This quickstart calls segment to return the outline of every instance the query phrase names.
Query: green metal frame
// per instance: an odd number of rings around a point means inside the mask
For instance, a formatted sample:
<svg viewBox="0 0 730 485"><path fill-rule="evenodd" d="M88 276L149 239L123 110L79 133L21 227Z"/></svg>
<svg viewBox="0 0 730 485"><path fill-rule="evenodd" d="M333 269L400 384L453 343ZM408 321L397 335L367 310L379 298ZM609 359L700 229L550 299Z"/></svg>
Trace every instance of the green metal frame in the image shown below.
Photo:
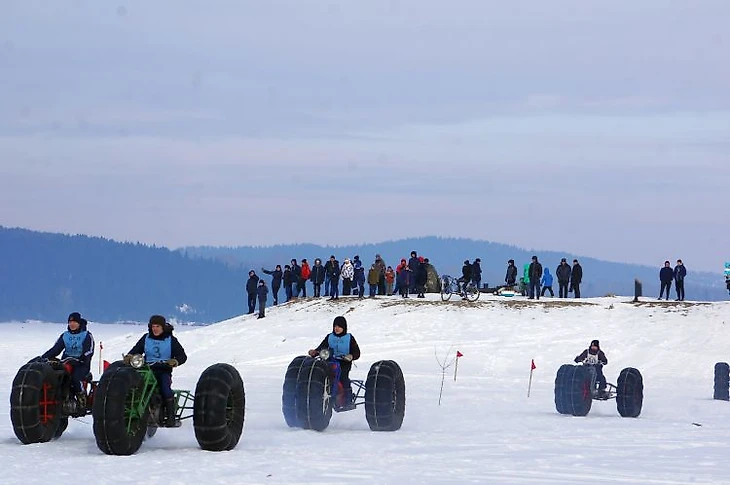
<svg viewBox="0 0 730 485"><path fill-rule="evenodd" d="M125 419L127 432L131 435L134 422L141 420L145 413L154 394L159 392L157 379L149 366L147 365L135 370L143 377L142 389L132 389L129 401L125 407ZM181 420L191 418L193 415L194 394L188 390L173 390L176 406L175 405L176 417ZM192 412L188 415L183 417L182 415L186 409Z"/></svg>

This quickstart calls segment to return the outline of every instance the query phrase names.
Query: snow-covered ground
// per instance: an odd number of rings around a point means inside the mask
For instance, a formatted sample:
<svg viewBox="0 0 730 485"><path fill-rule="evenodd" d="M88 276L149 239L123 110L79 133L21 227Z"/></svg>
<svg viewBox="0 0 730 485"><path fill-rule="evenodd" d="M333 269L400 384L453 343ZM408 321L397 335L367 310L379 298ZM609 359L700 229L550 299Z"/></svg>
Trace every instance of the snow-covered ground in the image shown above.
<svg viewBox="0 0 730 485"><path fill-rule="evenodd" d="M342 483L393 484L414 483L564 484L579 483L668 484L722 484L730 482L727 460L730 450L730 403L712 400L714 362L730 360L726 322L730 303L701 304L647 301L637 306L625 297L572 300L542 299L538 302L485 296L475 304L439 301L436 294L426 300L386 298L360 300L343 298L336 302L309 299L269 309L264 320L243 316L205 327L181 327L175 332L189 354L188 363L175 370L173 387L193 390L201 372L215 361L236 365L245 380L247 399L244 433L237 447L229 452L204 452L199 449L189 420L179 429L162 429L132 457L104 456L95 446L91 417L73 420L61 439L45 444L23 445L14 436L8 415L11 381L20 365L48 348L66 325L34 322L0 324L0 349L4 364L0 372L0 466L3 484L88 483L110 484L133 483L165 484ZM330 427L322 433L287 428L281 413L281 388L287 363L318 343L330 331L333 317L344 313L363 353L350 376L364 379L371 363L384 358L398 361L405 374L407 394L406 416L401 430L391 433L370 432L362 409L334 415ZM555 373L560 365L570 361L596 337L610 360L604 372L611 383L623 367L637 367L644 375L645 395L643 412L638 419L620 418L614 401L595 402L588 417L559 416L553 402ZM104 357L112 361L132 346L147 327L90 323L89 328L104 346ZM442 373L435 357L452 359L457 350L465 354L459 361L457 382L453 378L454 366L448 368L441 406L438 402ZM531 358L536 364L530 398L527 394Z"/></svg>

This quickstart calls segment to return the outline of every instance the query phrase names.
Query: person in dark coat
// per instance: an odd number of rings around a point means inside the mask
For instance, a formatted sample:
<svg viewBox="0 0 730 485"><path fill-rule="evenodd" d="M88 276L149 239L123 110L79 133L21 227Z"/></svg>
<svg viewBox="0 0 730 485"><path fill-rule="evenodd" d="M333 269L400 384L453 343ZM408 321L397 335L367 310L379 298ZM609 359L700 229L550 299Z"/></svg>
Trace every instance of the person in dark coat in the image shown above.
<svg viewBox="0 0 730 485"><path fill-rule="evenodd" d="M566 258L562 258L560 263L555 271L555 275L558 281L559 287L559 298L567 298L569 285L571 276L571 267L567 263Z"/></svg>
<svg viewBox="0 0 730 485"><path fill-rule="evenodd" d="M258 283L257 294L259 308L258 319L265 317L265 308L267 299L268 291L269 291L265 284L265 281L261 278Z"/></svg>
<svg viewBox="0 0 730 485"><path fill-rule="evenodd" d="M284 270L282 275L282 279L285 291L285 301L287 302L291 300L293 295L294 276L293 276L290 265L285 265Z"/></svg>
<svg viewBox="0 0 730 485"><path fill-rule="evenodd" d="M330 300L334 300L339 298L339 280L341 272L338 260L336 260L333 254L325 267L326 271L326 277L329 282L330 288Z"/></svg>
<svg viewBox="0 0 730 485"><path fill-rule="evenodd" d="M253 269L248 272L249 277L246 284L246 288L248 299L248 314L253 314L255 309L257 296L257 289L259 278Z"/></svg>
<svg viewBox="0 0 730 485"><path fill-rule="evenodd" d="M396 270L396 282L400 295L404 298L408 298L408 293L412 276L410 269L407 264L405 258L402 258L400 263Z"/></svg>
<svg viewBox="0 0 730 485"><path fill-rule="evenodd" d="M308 353L311 357L315 357L323 349L331 349L333 357L338 360L340 364L340 381L345 391L342 400L338 399L336 405L342 410L347 410L354 409L355 405L352 401L352 393L349 375L352 365L352 361L360 359L361 352L355 337L348 333L347 326L347 322L344 316L336 316L333 322L333 331L325 337L319 345L314 349L310 349Z"/></svg>
<svg viewBox="0 0 730 485"><path fill-rule="evenodd" d="M669 300L672 283L674 276L674 272L671 267L671 263L667 260L664 264L664 267L660 269L659 275L661 286L659 300L661 300L663 294L666 288L666 300Z"/></svg>
<svg viewBox="0 0 730 485"><path fill-rule="evenodd" d="M465 292L467 286L472 280L472 266L469 260L465 260L462 267L462 277L458 281L460 284L459 288L461 292Z"/></svg>
<svg viewBox="0 0 730 485"><path fill-rule="evenodd" d="M580 298L580 285L582 281L583 273L582 268L577 259L573 259L573 266L571 272L571 276L570 289L574 294L574 298Z"/></svg>
<svg viewBox="0 0 730 485"><path fill-rule="evenodd" d="M472 280L478 290L481 285L482 274L481 263L481 259L477 257L472 265Z"/></svg>
<svg viewBox="0 0 730 485"><path fill-rule="evenodd" d="M417 251L411 251L409 259L407 263L412 275L416 275L420 262L417 256ZM411 278L409 290L409 293L413 294L417 292L417 285L416 278Z"/></svg>
<svg viewBox="0 0 730 485"><path fill-rule="evenodd" d="M505 282L507 286L513 286L516 284L518 271L516 267L513 259L508 260L508 266L506 272Z"/></svg>
<svg viewBox="0 0 730 485"><path fill-rule="evenodd" d="M353 285L357 287L358 295L360 299L364 298L364 290L366 277L365 276L365 270L361 261L359 255L355 255L353 261L354 274L353 281Z"/></svg>
<svg viewBox="0 0 730 485"><path fill-rule="evenodd" d="M278 292L281 286L283 277L283 272L280 265L276 265L275 270L271 271L266 270L263 268L261 268L264 274L272 275L271 289L273 297L273 305L278 305Z"/></svg>
<svg viewBox="0 0 730 485"><path fill-rule="evenodd" d="M675 289L677 296L676 301L683 301L685 297L684 284L684 280L687 274L685 266L683 264L681 259L677 259L677 264L674 269L673 273L675 285Z"/></svg>
<svg viewBox="0 0 730 485"><path fill-rule="evenodd" d="M73 312L68 317L68 323L67 330L60 335L52 347L40 356L41 358L48 359L56 358L63 351L61 359L71 358L76 359L68 362L72 367L71 378L72 388L78 403L82 407L86 407L86 394L82 388L81 382L89 374L95 346L93 335L87 329L87 320L81 317L80 312Z"/></svg>
<svg viewBox="0 0 730 485"><path fill-rule="evenodd" d="M540 299L540 284L543 272L542 266L539 262L537 256L532 256L532 261L529 266L528 270L529 282L529 295L528 299Z"/></svg>
<svg viewBox="0 0 730 485"><path fill-rule="evenodd" d="M321 297L321 287L325 280L326 274L325 267L323 266L320 258L316 258L314 264L314 265L311 269L310 280L312 281L314 290L314 297Z"/></svg>
<svg viewBox="0 0 730 485"><path fill-rule="evenodd" d="M598 384L599 392L605 394L605 390L607 385L605 376L602 371L602 367L608 363L606 355L600 348L599 341L595 339L591 341L589 348L585 350L573 360L577 363L582 363L585 365L592 365L596 371L596 380Z"/></svg>
<svg viewBox="0 0 730 485"><path fill-rule="evenodd" d="M129 364L133 355L138 354L144 354L145 362L149 364L158 383L163 400L165 415L166 417L163 422L166 426L178 426L180 422L176 418L174 394L171 387L171 381L172 369L185 363L187 359L184 349L176 337L172 335L174 328L162 315L154 315L149 318L148 333L144 334L123 359L125 364Z"/></svg>
<svg viewBox="0 0 730 485"><path fill-rule="evenodd" d="M292 283L294 287L292 289L292 295L298 298L300 289L299 284L301 277L301 268L298 264L296 259L292 259L290 263L291 271Z"/></svg>
<svg viewBox="0 0 730 485"><path fill-rule="evenodd" d="M416 269L415 278L416 282L417 298L425 298L425 294L428 277L428 264L422 256L419 259L419 263Z"/></svg>

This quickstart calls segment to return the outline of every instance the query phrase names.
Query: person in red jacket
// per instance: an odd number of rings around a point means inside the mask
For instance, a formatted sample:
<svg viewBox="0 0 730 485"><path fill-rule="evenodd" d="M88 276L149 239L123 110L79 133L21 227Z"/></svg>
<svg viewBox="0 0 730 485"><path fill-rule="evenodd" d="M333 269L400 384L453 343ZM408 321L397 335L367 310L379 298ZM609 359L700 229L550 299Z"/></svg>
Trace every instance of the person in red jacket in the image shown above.
<svg viewBox="0 0 730 485"><path fill-rule="evenodd" d="M311 273L311 269L306 259L302 259L299 279L297 283L297 295L298 297L301 291L301 297L306 297L306 282L310 277Z"/></svg>

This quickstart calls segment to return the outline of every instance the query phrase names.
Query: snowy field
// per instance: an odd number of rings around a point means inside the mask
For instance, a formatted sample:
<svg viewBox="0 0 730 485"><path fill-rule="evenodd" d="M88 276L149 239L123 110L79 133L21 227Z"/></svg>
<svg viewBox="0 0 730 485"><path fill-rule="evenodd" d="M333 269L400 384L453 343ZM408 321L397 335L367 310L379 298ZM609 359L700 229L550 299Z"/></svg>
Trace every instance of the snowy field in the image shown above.
<svg viewBox="0 0 730 485"><path fill-rule="evenodd" d="M20 365L50 347L66 324L33 322L0 324L0 349L4 363L0 372L0 484L90 483L101 484L280 484L284 483L383 484L423 483L554 484L616 483L623 484L730 484L730 403L711 400L714 362L730 360L727 325L729 303L698 304L650 301L635 306L626 297L573 300L542 299L537 302L486 296L475 304L437 301L437 294L426 300L387 298L361 301L342 297L338 302L309 299L270 309L263 321L247 315L204 327L177 327L176 332L190 359L174 372L174 388L193 389L201 372L215 361L236 365L244 379L247 397L245 428L238 446L230 452L204 452L199 449L189 420L179 429L162 429L132 457L104 456L95 446L91 417L72 420L62 438L46 444L23 445L14 437L9 417L9 397L12 380ZM281 413L281 388L286 367L294 357L317 345L330 330L333 317L344 313L363 353L350 377L364 378L372 362L385 358L397 361L404 371L407 393L406 416L400 431L374 434L367 426L363 409L334 415L329 428L323 432L287 428ZM563 416L556 413L552 397L555 374L560 365L570 361L597 337L610 362L604 373L614 384L622 367L637 367L644 376L645 394L643 412L638 419L620 418L614 401L595 402L588 417ZM114 361L146 331L146 326L91 323L89 329L104 346L104 357ZM458 349L462 354L456 383L449 367L440 406L438 402L442 373L435 356L452 358ZM531 358L536 363L530 398L527 394Z"/></svg>

